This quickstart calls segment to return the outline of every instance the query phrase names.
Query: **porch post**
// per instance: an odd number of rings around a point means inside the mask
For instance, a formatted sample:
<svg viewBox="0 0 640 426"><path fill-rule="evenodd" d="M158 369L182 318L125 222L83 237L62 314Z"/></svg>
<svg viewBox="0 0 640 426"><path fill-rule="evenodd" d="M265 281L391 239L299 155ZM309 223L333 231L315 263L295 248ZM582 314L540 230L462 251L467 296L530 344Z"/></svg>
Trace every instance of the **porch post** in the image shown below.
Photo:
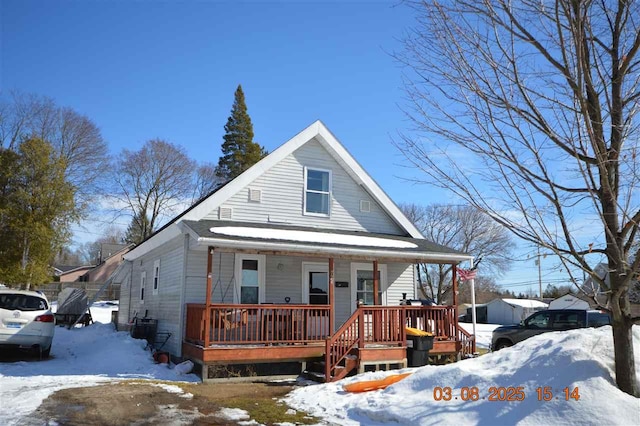
<svg viewBox="0 0 640 426"><path fill-rule="evenodd" d="M375 306L379 305L381 301L379 299L378 294L380 285L378 275L378 261L374 259L373 264L373 305ZM380 340L382 336L381 329L382 331L382 311L377 311L374 309L372 313L373 315L373 336L376 341Z"/></svg>
<svg viewBox="0 0 640 426"><path fill-rule="evenodd" d="M329 275L328 292L330 309L329 316L329 335L333 335L334 331L334 305L335 307L334 298L334 286L335 282L334 273L334 259L329 257Z"/></svg>
<svg viewBox="0 0 640 426"><path fill-rule="evenodd" d="M206 297L204 318L205 320L205 329L204 344L205 348L209 346L210 342L211 320L211 311L210 307L211 303L212 279L213 255L214 249L211 245L207 249L207 254Z"/></svg>
<svg viewBox="0 0 640 426"><path fill-rule="evenodd" d="M453 279L452 288L452 302L454 307L453 312L454 317L453 319L454 337L457 341L458 327L458 287L457 272L457 268L456 264L452 264L452 281Z"/></svg>
<svg viewBox="0 0 640 426"><path fill-rule="evenodd" d="M379 305L380 303L378 295L379 289L378 267L378 261L374 259L373 264L373 304L375 305Z"/></svg>

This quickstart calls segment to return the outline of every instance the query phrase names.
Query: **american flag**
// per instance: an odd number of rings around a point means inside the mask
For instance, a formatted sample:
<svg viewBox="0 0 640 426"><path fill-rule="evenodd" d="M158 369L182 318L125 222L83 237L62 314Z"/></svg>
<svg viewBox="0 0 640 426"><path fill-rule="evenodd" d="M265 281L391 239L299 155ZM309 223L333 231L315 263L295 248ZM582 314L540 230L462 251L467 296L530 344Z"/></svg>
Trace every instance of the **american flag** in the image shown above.
<svg viewBox="0 0 640 426"><path fill-rule="evenodd" d="M464 281L471 280L476 278L476 270L474 269L465 269L457 268L457 273L460 279Z"/></svg>

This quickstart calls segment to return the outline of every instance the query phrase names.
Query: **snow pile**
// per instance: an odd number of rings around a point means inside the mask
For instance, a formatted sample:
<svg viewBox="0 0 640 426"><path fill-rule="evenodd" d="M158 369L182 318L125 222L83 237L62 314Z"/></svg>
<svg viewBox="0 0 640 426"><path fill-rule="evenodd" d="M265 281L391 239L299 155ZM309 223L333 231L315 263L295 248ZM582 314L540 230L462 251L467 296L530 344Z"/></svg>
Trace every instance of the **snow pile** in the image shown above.
<svg viewBox="0 0 640 426"><path fill-rule="evenodd" d="M640 400L621 392L615 385L611 327L544 334L530 338L511 348L453 364L441 366L427 366L414 369L414 374L384 390L358 394L348 394L341 389L343 384L364 380L374 380L390 374L385 372L368 373L339 382L296 389L284 401L296 409L306 411L331 423L344 425L377 424L433 425L448 424L480 425L587 424L627 425L640 424ZM488 400L492 388L522 387L525 400L509 402ZM640 370L640 326L634 328L634 344L636 371ZM435 387L452 389L452 397L449 401L433 399ZM478 390L478 401L462 400L462 388ZM551 401L538 400L538 387L543 393L546 386L552 393ZM564 388L578 389L579 400L565 398Z"/></svg>
<svg viewBox="0 0 640 426"><path fill-rule="evenodd" d="M116 332L113 325L99 322L89 326L70 330L64 327L56 327L50 359L43 361L34 360L13 362L0 362L0 424L19 424L21 418L31 413L50 395L56 391L67 388L92 386L111 381L130 378L190 382L199 382L199 378L193 374L181 375L164 364L154 364L150 350L144 350L147 341L132 339L127 332ZM94 321L110 322L112 310L117 310L118 306L112 302L100 302L92 306L91 311Z"/></svg>

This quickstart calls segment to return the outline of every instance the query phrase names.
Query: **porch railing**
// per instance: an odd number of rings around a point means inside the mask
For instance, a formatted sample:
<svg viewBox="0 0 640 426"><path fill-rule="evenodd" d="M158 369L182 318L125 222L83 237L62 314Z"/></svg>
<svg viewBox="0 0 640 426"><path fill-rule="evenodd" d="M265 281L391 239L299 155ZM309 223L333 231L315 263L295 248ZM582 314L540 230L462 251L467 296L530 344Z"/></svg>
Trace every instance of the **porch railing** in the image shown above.
<svg viewBox="0 0 640 426"><path fill-rule="evenodd" d="M187 326L185 336L186 340L206 346L213 344L267 344L280 343L287 344L317 342L323 342L330 335L329 324L330 307L326 305L257 304L227 305L211 305L208 309L202 304L187 304Z"/></svg>
<svg viewBox="0 0 640 426"><path fill-rule="evenodd" d="M472 356L476 353L476 341L475 336L471 334L461 327L458 327L458 339L461 343L461 352L463 357L467 357Z"/></svg>
<svg viewBox="0 0 640 426"><path fill-rule="evenodd" d="M406 325L415 328L428 332L433 333L436 339L440 340L457 338L457 334L455 318L456 312L455 306L402 306L406 313Z"/></svg>

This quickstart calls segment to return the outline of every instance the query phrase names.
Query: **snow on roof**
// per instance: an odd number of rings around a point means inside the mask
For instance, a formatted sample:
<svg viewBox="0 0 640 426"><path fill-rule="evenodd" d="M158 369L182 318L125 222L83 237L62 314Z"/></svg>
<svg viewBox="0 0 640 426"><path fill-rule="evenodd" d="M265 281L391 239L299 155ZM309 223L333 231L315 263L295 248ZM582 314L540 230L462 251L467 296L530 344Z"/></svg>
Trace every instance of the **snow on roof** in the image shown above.
<svg viewBox="0 0 640 426"><path fill-rule="evenodd" d="M230 236L241 237L261 238L265 239L295 241L311 243L327 243L371 247L404 248L418 248L416 244L406 241L391 239L366 236L347 235L312 231L288 230L281 229L225 226L223 227L214 227L210 228L211 232Z"/></svg>
<svg viewBox="0 0 640 426"><path fill-rule="evenodd" d="M519 299L503 298L502 300L507 303L512 305L519 306L526 308L544 308L548 307L548 304L540 301L528 299Z"/></svg>

